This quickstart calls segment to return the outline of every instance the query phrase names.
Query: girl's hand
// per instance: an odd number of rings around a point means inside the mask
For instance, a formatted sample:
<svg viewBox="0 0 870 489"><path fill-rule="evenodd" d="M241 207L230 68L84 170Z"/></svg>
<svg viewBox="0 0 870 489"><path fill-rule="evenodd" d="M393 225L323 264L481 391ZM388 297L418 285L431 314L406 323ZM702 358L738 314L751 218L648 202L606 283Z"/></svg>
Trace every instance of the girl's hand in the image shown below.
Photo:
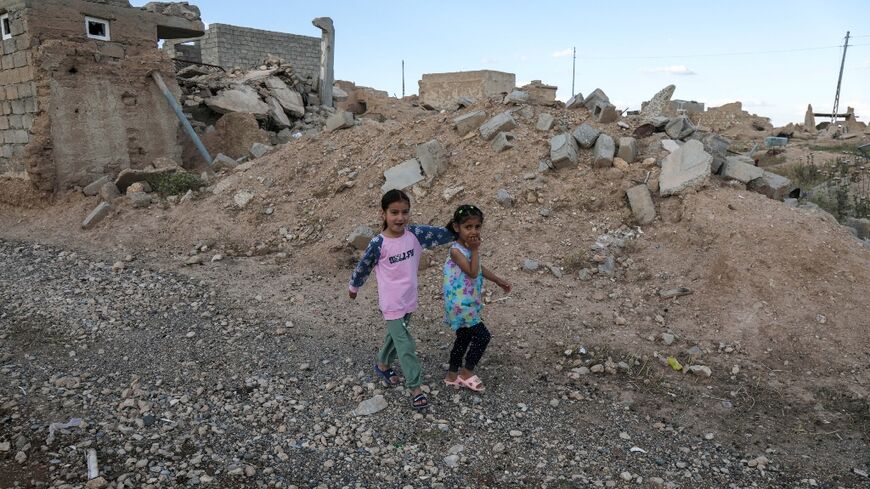
<svg viewBox="0 0 870 489"><path fill-rule="evenodd" d="M467 239L466 244L467 244L469 249L473 251L478 249L481 243L481 240L479 236L472 236Z"/></svg>

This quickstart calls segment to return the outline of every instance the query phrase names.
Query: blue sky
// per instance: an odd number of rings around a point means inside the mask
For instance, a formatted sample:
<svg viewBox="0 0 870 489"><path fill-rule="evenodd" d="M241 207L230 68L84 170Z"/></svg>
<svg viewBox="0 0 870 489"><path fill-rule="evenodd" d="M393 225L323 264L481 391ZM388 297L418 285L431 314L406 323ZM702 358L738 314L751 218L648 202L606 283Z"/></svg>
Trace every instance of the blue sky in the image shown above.
<svg viewBox="0 0 870 489"><path fill-rule="evenodd" d="M405 60L406 94L417 93L417 83L422 73L490 69L516 73L518 85L537 79L559 87L558 99L571 97L571 47L577 46L576 91L586 94L600 86L617 106L635 108L668 83L678 86L674 98L702 101L711 106L741 100L746 110L772 118L774 123L801 122L808 102L818 113L832 110L845 32L851 31L840 102L841 111L853 105L862 121L870 122L870 1L760 1L704 2L670 1L644 2L627 0L604 2L512 1L370 1L190 0L201 8L205 23L225 23L319 37L319 31L310 22L317 16L332 16L336 28L335 77L401 95L401 60Z"/></svg>

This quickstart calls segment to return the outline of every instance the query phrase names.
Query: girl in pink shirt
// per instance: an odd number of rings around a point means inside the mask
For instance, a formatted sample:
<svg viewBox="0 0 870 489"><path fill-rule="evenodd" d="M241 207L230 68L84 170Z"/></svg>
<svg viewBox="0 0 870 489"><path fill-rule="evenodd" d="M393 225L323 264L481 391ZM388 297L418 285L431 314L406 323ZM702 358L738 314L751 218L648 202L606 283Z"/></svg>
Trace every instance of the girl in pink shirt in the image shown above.
<svg viewBox="0 0 870 489"><path fill-rule="evenodd" d="M349 287L349 295L352 300L373 269L378 283L379 305L387 324L387 333L374 368L375 373L389 386L398 384L400 379L390 366L397 358L404 374L406 387L411 390L413 408L420 410L428 408L428 400L421 390L422 369L416 353L416 343L409 330L411 313L417 310L417 272L423 248L428 248L452 242L455 236L447 228L409 224L410 218L410 199L403 191L395 189L387 192L381 199L382 216L384 220L382 233L371 240L362 258L354 270Z"/></svg>

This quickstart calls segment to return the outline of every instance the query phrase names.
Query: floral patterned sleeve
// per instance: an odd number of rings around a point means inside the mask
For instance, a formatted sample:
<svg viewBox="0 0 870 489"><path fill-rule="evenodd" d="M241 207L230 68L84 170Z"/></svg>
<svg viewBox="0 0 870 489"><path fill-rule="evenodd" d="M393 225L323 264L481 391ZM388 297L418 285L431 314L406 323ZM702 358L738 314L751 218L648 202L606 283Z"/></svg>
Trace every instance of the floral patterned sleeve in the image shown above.
<svg viewBox="0 0 870 489"><path fill-rule="evenodd" d="M423 225L410 225L408 228L417 238L423 248L432 248L436 246L447 244L455 241L455 237L451 231L444 227L440 227Z"/></svg>
<svg viewBox="0 0 870 489"><path fill-rule="evenodd" d="M369 243L363 256L355 268L350 281L349 290L355 292L363 285L380 258L381 250L383 239L382 235L376 235Z"/></svg>

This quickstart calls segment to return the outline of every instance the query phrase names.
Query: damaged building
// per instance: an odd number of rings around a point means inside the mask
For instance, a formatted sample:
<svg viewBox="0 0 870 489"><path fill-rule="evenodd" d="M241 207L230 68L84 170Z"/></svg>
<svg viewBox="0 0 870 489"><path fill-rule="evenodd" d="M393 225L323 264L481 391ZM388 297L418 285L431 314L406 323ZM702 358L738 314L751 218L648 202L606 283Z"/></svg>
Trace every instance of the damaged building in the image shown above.
<svg viewBox="0 0 870 489"><path fill-rule="evenodd" d="M141 8L132 7L128 0L0 0L3 56L0 60L0 138L0 174L28 179L40 190L54 191L85 185L102 176L115 174L126 168L143 168L162 158L178 160L181 152L178 120L151 76L152 71L161 72L171 90L177 90L172 61L156 47L160 39L190 38L202 35L204 30L197 8L186 4L152 2Z"/></svg>

